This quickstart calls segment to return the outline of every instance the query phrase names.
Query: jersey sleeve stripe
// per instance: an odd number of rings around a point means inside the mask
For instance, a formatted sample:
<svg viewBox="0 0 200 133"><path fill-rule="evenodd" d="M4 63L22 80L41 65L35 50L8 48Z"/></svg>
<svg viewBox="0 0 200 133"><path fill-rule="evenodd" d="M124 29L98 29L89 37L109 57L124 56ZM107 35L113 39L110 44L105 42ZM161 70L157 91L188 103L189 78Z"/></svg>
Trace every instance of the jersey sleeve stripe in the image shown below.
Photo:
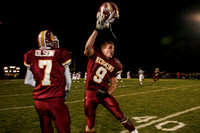
<svg viewBox="0 0 200 133"><path fill-rule="evenodd" d="M63 63L61 64L64 66L72 64L71 63L71 58L69 59Z"/></svg>
<svg viewBox="0 0 200 133"><path fill-rule="evenodd" d="M24 64L25 66L30 68L30 64L27 64L24 60Z"/></svg>

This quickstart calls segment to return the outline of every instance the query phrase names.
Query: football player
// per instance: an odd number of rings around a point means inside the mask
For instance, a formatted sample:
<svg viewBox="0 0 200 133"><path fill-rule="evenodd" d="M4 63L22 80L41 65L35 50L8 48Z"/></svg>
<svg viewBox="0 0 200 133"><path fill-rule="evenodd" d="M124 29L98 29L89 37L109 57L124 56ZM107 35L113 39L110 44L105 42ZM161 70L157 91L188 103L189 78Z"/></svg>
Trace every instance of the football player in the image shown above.
<svg viewBox="0 0 200 133"><path fill-rule="evenodd" d="M127 74L127 79L131 79L130 71L128 71Z"/></svg>
<svg viewBox="0 0 200 133"><path fill-rule="evenodd" d="M138 72L140 85L143 85L142 80L143 82L144 76L144 72L140 67Z"/></svg>
<svg viewBox="0 0 200 133"><path fill-rule="evenodd" d="M159 68L155 68L155 69L153 77L153 86L155 83L155 81L159 81L158 75L160 74Z"/></svg>
<svg viewBox="0 0 200 133"><path fill-rule="evenodd" d="M77 73L73 72L72 77L72 81L75 82L77 77L76 78L76 74Z"/></svg>
<svg viewBox="0 0 200 133"><path fill-rule="evenodd" d="M119 60L113 57L114 51L114 44L111 42L106 42L101 45L101 50L97 50L93 49L94 41L98 34L98 30L95 30L89 38L85 46L85 54L89 59L87 67L87 79L86 81L85 100L84 104L86 117L87 118L86 133L94 133L94 130L96 118L96 113L98 105L99 104L101 104L117 118L122 124L122 125L132 133L137 133L137 131L129 118L126 116L124 114L120 108L119 104L116 99L112 96L113 91L116 89L117 83L117 76L122 70L122 66ZM110 85L108 85L109 83L109 79L110 81Z"/></svg>
<svg viewBox="0 0 200 133"><path fill-rule="evenodd" d="M124 127L132 133L138 133L131 120L126 116L125 116L120 107L119 104L112 94L115 89L116 89L117 85L117 76L122 70L122 65L119 60L113 57L114 53L114 43L109 41L110 42L104 42L99 50L94 49L94 43L98 34L98 30L109 27L110 23L105 23L106 21L104 22L100 22L102 23L97 22L96 28L91 35L88 40L85 46L85 50L84 53L88 58L87 71L87 75L85 93L84 107L87 123L85 130L85 133L94 133L94 129L96 120L96 113L98 105L101 104L109 111L121 122ZM118 16L118 10L115 4L111 2L106 2L105 5L101 6L100 9L101 13L104 13L104 9L108 10L112 7L112 12L108 14L108 17L104 14L97 14L100 16L106 17L112 19L112 17ZM112 16L111 18L109 14L113 15ZM115 14L112 13L114 12Z"/></svg>
<svg viewBox="0 0 200 133"><path fill-rule="evenodd" d="M84 75L84 84L86 82L87 76L87 70Z"/></svg>
<svg viewBox="0 0 200 133"><path fill-rule="evenodd" d="M39 49L31 50L24 54L24 64L27 68L25 80L25 84L29 85L34 87L33 95L33 99L35 99L35 107L37 111L39 116L41 129L43 133L53 133L53 128L51 122L52 119L56 128L59 133L70 133L70 122L71 124L68 108L66 104L65 105L65 100L68 96L71 85L71 80L70 75L69 66L71 62L71 56L69 51L63 48L59 48L59 41L54 33L48 30L44 30L39 33L38 38L38 43Z"/></svg>
<svg viewBox="0 0 200 133"><path fill-rule="evenodd" d="M122 71L117 75L117 82L123 82L121 77Z"/></svg>
<svg viewBox="0 0 200 133"><path fill-rule="evenodd" d="M76 73L76 77L78 84L80 82L81 74L81 72L77 72L79 73Z"/></svg>
<svg viewBox="0 0 200 133"><path fill-rule="evenodd" d="M180 72L177 72L177 79L181 78L180 77Z"/></svg>

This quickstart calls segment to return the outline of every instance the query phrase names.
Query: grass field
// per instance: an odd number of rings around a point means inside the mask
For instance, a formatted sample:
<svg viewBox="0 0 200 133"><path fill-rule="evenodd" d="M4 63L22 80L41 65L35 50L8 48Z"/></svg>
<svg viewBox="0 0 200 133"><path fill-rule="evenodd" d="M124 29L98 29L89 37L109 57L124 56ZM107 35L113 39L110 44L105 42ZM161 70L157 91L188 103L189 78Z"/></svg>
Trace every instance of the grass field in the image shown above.
<svg viewBox="0 0 200 133"><path fill-rule="evenodd" d="M139 133L164 133L168 132L173 133L196 133L200 132L200 80L164 79L160 79L160 82L152 86L152 79L145 79L143 86L139 86L138 79L130 79L132 80L123 79L124 82L118 84L120 85L113 94L118 101L123 111L133 122L138 129ZM33 88L24 85L22 79L15 80L11 80L10 83L6 83L5 80L0 80L0 133L40 133L39 119L34 107L34 101L32 98L32 94ZM72 86L69 97L66 102L69 108L72 123L71 128L71 133L84 133L86 122L84 112L84 104L83 102L85 85L82 80L80 83L72 83ZM103 106L99 105L97 115L96 128L95 126L96 133L126 133L126 131L119 121L114 118Z"/></svg>

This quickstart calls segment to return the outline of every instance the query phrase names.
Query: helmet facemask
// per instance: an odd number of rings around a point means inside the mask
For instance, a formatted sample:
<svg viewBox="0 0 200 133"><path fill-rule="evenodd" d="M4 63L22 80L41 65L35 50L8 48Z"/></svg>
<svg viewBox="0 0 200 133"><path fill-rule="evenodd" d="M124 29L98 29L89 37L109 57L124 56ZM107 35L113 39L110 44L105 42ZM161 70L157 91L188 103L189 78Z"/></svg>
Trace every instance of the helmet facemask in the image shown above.
<svg viewBox="0 0 200 133"><path fill-rule="evenodd" d="M96 16L97 18L96 24L96 28L101 30L102 29L110 28L111 32L115 38L116 38L116 37L112 31L112 29L111 24L115 22L114 21L115 19L119 19L119 12L118 8L115 3L111 2L106 2L104 3L100 6L99 11L98 11Z"/></svg>

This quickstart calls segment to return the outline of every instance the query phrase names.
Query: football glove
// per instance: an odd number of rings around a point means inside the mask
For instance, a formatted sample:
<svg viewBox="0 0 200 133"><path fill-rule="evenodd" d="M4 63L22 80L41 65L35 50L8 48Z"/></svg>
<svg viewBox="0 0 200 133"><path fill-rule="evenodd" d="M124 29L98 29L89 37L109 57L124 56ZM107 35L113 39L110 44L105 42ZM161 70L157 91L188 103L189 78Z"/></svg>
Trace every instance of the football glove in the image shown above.
<svg viewBox="0 0 200 133"><path fill-rule="evenodd" d="M98 90L98 93L97 91L96 96L98 100L102 100L110 96L109 93L104 91Z"/></svg>
<svg viewBox="0 0 200 133"><path fill-rule="evenodd" d="M65 90L65 99L67 99L69 94L69 93L68 89L66 92Z"/></svg>

